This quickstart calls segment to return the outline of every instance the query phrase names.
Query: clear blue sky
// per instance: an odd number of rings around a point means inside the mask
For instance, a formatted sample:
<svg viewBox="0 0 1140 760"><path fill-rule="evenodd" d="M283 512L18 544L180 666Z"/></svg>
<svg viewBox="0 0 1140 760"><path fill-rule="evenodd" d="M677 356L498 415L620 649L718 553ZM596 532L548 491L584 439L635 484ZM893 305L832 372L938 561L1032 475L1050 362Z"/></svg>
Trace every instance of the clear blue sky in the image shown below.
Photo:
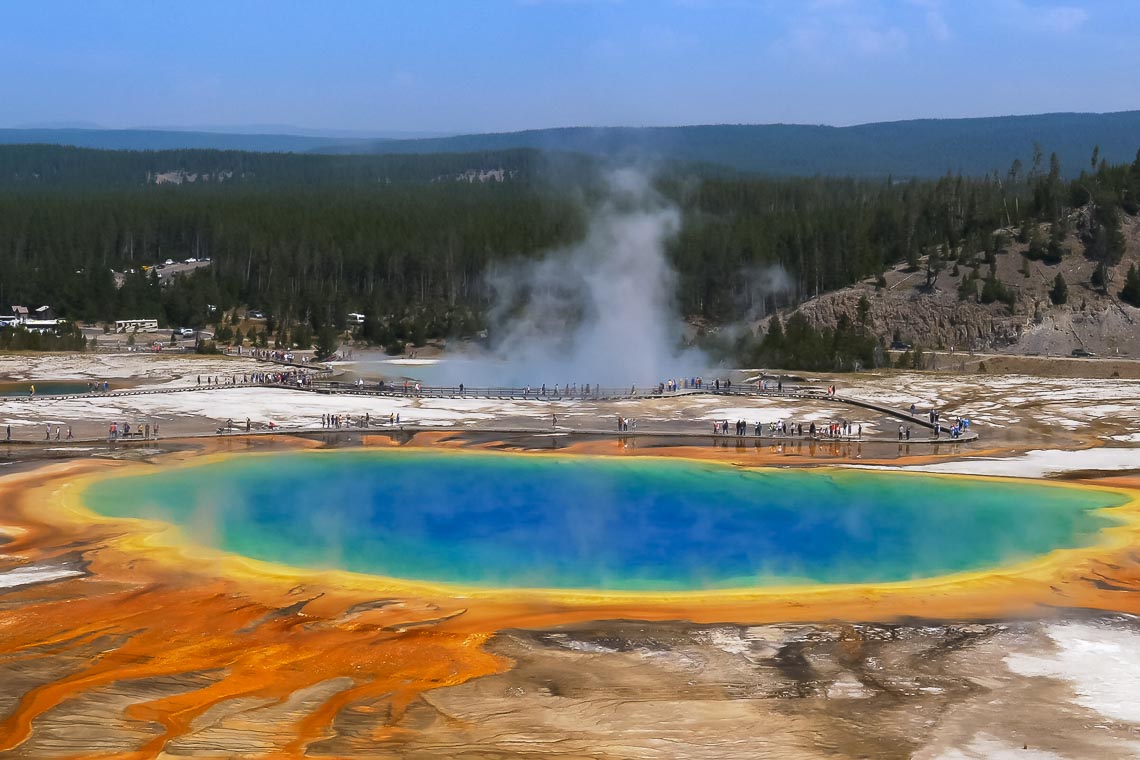
<svg viewBox="0 0 1140 760"><path fill-rule="evenodd" d="M1112 111L1140 109L1140 0L509 0L249 1L14 0L0 4L0 125L84 121L112 127L138 126L286 124L326 129L432 132L500 131L551 126L790 122L844 124L896 119L1068 111Z"/></svg>

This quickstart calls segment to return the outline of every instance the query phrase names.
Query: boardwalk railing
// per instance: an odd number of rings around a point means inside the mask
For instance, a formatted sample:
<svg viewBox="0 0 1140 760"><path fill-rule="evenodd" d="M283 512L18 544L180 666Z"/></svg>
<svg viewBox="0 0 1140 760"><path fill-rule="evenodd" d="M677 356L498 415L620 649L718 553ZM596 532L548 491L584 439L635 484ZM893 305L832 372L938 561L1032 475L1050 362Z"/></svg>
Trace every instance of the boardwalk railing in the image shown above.
<svg viewBox="0 0 1140 760"><path fill-rule="evenodd" d="M167 388L130 389L61 395L21 396L8 398L25 401L146 395L186 392L207 392L241 388L279 388L317 393L392 398L477 399L552 402L642 400L677 398L692 395L707 395L733 397L798 399L839 403L874 411L932 430L936 426L925 413L912 415L909 410L895 408L862 399L830 393L824 388L804 385L786 386L781 389L739 385L727 387L681 387L674 390L644 389L635 386L625 387L574 386L540 387L511 387L423 386L392 384L340 382L325 380L310 380L301 386L295 382L260 382L235 378L235 382Z"/></svg>

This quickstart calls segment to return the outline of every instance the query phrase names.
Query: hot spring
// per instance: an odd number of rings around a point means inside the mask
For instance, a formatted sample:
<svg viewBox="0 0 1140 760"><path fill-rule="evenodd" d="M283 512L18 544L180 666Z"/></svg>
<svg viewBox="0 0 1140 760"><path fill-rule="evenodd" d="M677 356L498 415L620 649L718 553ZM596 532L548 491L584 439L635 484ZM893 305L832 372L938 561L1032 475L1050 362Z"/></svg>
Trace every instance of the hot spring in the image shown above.
<svg viewBox="0 0 1140 760"><path fill-rule="evenodd" d="M336 569L401 579L475 587L664 591L763 587L775 585L892 582L1009 565L1058 549L1090 546L1099 530L1115 523L1096 510L1122 505L1127 498L1109 491L1015 481L848 470L745 469L690 460L639 457L611 458L417 450L364 450L236 456L147 474L112 477L92 482L81 495L86 506L105 516L154 520L178 525L190 543L269 562L310 569Z"/></svg>

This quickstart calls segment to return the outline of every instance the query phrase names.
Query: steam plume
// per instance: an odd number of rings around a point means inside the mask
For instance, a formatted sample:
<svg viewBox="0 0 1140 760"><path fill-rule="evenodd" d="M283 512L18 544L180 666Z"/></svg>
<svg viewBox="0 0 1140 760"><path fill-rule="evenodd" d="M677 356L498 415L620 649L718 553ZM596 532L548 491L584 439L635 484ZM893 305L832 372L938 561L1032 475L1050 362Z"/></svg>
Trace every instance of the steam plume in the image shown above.
<svg viewBox="0 0 1140 760"><path fill-rule="evenodd" d="M682 348L683 328L675 303L676 275L666 257L666 245L681 227L681 212L654 190L648 176L634 170L619 170L608 176L608 196L591 218L585 240L566 248L552 251L537 260L497 269L488 278L496 301L491 313L491 361L468 364L463 371L472 373L469 382L630 385L636 383L644 386L665 378L697 374L710 366L701 351Z"/></svg>

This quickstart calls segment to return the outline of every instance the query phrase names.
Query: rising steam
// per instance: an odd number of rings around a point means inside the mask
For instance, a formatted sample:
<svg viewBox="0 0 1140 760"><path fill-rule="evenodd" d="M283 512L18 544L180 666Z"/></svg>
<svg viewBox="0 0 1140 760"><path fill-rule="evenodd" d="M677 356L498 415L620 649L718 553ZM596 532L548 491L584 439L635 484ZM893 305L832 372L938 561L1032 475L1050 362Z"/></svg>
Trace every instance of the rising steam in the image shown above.
<svg viewBox="0 0 1140 760"><path fill-rule="evenodd" d="M619 170L608 176L608 196L592 216L585 239L575 245L549 252L538 259L495 269L487 278L495 299L490 315L490 356L481 361L464 362L469 383L558 384L648 385L663 379L701 373L710 365L702 352L682 346L683 326L675 304L676 274L666 258L666 246L681 228L681 212L654 190L648 176L633 170Z"/></svg>

